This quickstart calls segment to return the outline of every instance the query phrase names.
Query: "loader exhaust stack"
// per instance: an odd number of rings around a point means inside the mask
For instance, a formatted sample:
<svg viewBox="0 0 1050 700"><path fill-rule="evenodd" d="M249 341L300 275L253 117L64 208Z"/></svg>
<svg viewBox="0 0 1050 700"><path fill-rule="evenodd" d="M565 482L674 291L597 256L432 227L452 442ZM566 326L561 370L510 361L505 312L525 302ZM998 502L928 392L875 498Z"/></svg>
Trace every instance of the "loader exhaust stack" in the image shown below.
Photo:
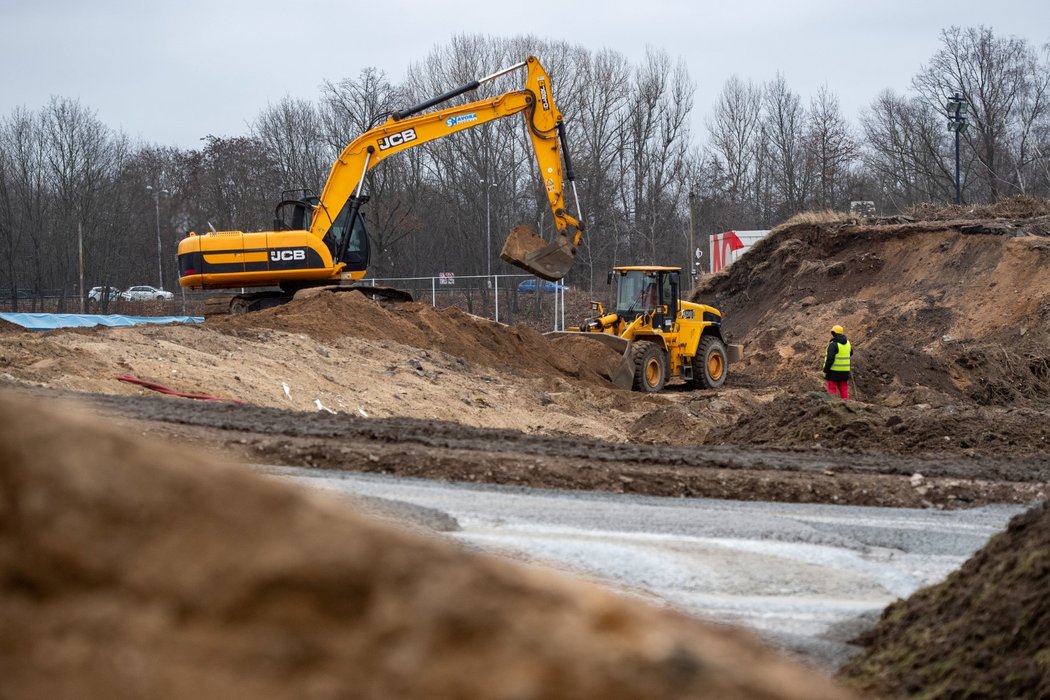
<svg viewBox="0 0 1050 700"><path fill-rule="evenodd" d="M548 242L524 225L513 228L503 246L500 256L503 260L546 280L556 282L564 278L573 265L575 250L573 242L567 233L560 233L553 240Z"/></svg>

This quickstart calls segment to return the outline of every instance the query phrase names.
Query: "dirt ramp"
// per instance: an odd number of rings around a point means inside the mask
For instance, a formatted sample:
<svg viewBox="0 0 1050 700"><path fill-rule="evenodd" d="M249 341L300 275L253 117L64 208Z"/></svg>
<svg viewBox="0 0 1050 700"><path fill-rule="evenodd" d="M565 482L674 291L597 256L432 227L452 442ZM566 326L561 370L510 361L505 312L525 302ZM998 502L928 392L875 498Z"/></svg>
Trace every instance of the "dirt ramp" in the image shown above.
<svg viewBox="0 0 1050 700"><path fill-rule="evenodd" d="M1050 698L1050 555L1045 544L1050 540L1050 514L1042 505L1012 520L1007 532L1000 534L943 583L921 591L887 608L876 628L857 641L867 647L865 653L851 660L839 674L860 688L890 697L904 697L918 693L925 698Z"/></svg>
<svg viewBox="0 0 1050 700"><path fill-rule="evenodd" d="M193 450L166 447L131 438L74 411L49 412L0 396L0 670L5 695L23 698L215 697L290 698L842 698L850 696L824 678L789 664L740 634L709 628L672 612L649 607L556 575L467 552L437 537L426 537L361 517L344 506L236 468L217 465Z"/></svg>

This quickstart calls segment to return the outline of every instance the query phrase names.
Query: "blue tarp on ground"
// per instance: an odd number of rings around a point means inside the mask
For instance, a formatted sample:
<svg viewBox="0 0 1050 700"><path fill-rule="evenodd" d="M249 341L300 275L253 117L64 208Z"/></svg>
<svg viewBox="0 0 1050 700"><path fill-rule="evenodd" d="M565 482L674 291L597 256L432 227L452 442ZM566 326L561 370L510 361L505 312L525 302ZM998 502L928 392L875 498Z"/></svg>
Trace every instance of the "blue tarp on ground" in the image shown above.
<svg viewBox="0 0 1050 700"><path fill-rule="evenodd" d="M105 326L132 326L146 324L194 323L202 323L205 317L187 316L170 316L156 317L112 315L69 314L29 313L0 313L0 319L33 330L47 330L59 328Z"/></svg>

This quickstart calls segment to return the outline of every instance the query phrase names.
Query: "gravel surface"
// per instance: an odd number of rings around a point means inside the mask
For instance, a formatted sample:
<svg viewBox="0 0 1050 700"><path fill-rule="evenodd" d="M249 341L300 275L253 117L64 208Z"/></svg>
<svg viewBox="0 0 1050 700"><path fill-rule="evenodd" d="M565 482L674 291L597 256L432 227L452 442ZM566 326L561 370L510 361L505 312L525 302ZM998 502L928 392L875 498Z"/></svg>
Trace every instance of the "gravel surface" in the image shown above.
<svg viewBox="0 0 1050 700"><path fill-rule="evenodd" d="M268 473L351 498L380 499L391 516L402 506L410 522L418 526L420 509L457 522L451 536L473 547L564 570L605 583L624 592L678 608L705 619L748 627L782 650L824 670L834 670L857 650L847 640L874 624L883 608L921 587L939 582L982 546L1023 507L999 505L958 511L946 511L726 501L486 486L287 468L262 468Z"/></svg>

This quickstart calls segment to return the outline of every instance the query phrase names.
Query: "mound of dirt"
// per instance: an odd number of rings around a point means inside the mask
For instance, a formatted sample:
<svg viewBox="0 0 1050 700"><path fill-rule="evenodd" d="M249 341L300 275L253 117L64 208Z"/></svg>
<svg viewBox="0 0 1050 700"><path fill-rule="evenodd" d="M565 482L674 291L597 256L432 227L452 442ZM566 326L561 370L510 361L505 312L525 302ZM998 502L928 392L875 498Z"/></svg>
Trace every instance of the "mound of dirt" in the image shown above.
<svg viewBox="0 0 1050 700"><path fill-rule="evenodd" d="M925 203L912 208L907 213L913 220L978 220L984 222L1003 222L1024 229L1033 235L1050 235L1050 200L1020 195L989 204L941 205Z"/></svg>
<svg viewBox="0 0 1050 700"><path fill-rule="evenodd" d="M1022 409L1044 412L1050 405L1050 278L1043 273L1050 262L1050 228L1039 219L1011 220L1000 230L1005 219L969 218L901 222L860 221L842 215L804 216L773 230L726 271L707 279L690 297L722 309L729 337L745 345L745 362L732 368L734 383L798 395L821 388L820 370L831 325L843 324L854 346L853 371L854 399L898 411L878 412L844 444L882 444L887 431L868 428L889 422L892 449L933 449L930 438L947 437L951 447L1030 451L1044 448L1045 432L1018 430L1025 419L1010 412ZM798 444L799 436L825 431L792 428L801 411L793 399L783 399L740 421L737 430L717 433L717 440L735 442L784 438L788 444ZM952 415L930 427L930 406ZM1033 204L1003 206L1033 209Z"/></svg>
<svg viewBox="0 0 1050 700"><path fill-rule="evenodd" d="M208 697L517 698L849 698L825 678L782 660L743 634L705 626L686 617L538 569L468 552L448 542L361 517L338 502L201 458L197 453L130 438L76 411L48 412L0 396L0 668L5 696L25 698Z"/></svg>
<svg viewBox="0 0 1050 700"><path fill-rule="evenodd" d="M206 321L209 327L226 332L253 331L266 328L305 335L326 342L335 342L348 337L379 343L392 342L441 353L471 364L500 369L524 376L562 375L608 387L610 372L620 356L601 344L556 342L523 325L508 326L452 308L440 309L421 303L382 304L356 292L334 292L328 289L308 289L298 293L291 303L251 314L213 318Z"/></svg>
<svg viewBox="0 0 1050 700"><path fill-rule="evenodd" d="M714 444L732 444L746 433L749 444L785 447L829 447L905 453L937 453L946 451L1033 453L1044 451L1050 444L1050 425L1045 420L1045 413L1032 408L990 409L969 405L917 403L906 406L890 407L859 401L842 402L824 392L814 391L803 392L789 391L777 395L761 407L740 412L735 422L712 428L706 437L706 442ZM931 394L924 390L920 396L928 400Z"/></svg>
<svg viewBox="0 0 1050 700"><path fill-rule="evenodd" d="M919 591L908 599L891 605L884 613L877 627L854 642L866 647L865 652L848 662L839 675L855 687L889 697L958 698L1050 698L1050 552L1045 544L1050 540L1050 512L1041 506L1015 518L1006 532L1000 534L942 583Z"/></svg>
<svg viewBox="0 0 1050 700"><path fill-rule="evenodd" d="M272 408L340 413L364 417L405 417L451 420L467 425L553 434L575 434L623 442L630 423L652 407L667 402L662 397L639 397L614 389L605 376L620 358L605 346L575 338L547 337L524 326L508 326L472 316L454 308L438 310L418 303L388 308L357 293L335 293L318 290L282 307L241 316L212 319L203 324L26 332L20 329L6 332L0 352L0 381L79 392L142 395L149 391L115 379L128 374L186 393L207 395Z"/></svg>

